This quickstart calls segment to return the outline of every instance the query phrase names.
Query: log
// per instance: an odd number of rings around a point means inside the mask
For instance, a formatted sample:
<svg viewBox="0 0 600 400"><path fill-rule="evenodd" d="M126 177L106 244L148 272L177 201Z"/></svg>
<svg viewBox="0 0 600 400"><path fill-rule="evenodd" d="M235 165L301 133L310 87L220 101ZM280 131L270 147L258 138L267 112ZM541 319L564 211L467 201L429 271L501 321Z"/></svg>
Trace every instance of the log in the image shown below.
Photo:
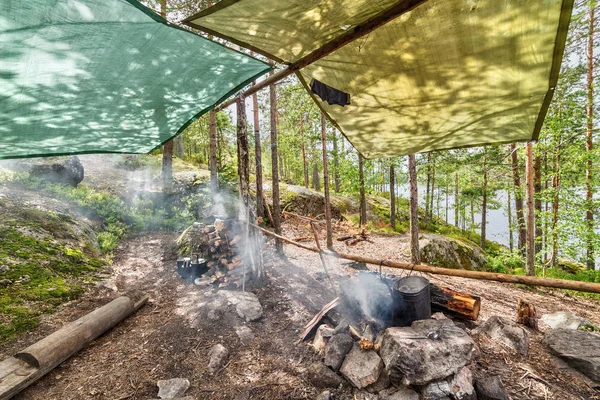
<svg viewBox="0 0 600 400"><path fill-rule="evenodd" d="M147 295L131 291L79 319L65 326L52 334L17 353L14 357L10 357L0 362L0 400L11 398L50 371L64 361L88 345L95 339L116 325L145 304L148 299Z"/></svg>
<svg viewBox="0 0 600 400"><path fill-rule="evenodd" d="M471 295L472 294L458 292L446 287L440 287L430 283L431 305L433 309L459 317L474 321L478 319L480 309L481 301L480 297Z"/></svg>

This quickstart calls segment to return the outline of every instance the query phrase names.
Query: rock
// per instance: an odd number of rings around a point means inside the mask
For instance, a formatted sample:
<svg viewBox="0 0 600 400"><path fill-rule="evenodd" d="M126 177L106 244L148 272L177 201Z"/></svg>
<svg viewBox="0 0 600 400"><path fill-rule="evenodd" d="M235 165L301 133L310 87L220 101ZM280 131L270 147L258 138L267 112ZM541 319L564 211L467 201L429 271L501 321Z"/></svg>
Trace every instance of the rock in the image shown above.
<svg viewBox="0 0 600 400"><path fill-rule="evenodd" d="M159 388L158 397L162 399L171 399L176 398L182 396L189 387L190 383L188 379L182 378L173 378L175 379L164 380L160 380L156 383Z"/></svg>
<svg viewBox="0 0 600 400"><path fill-rule="evenodd" d="M324 354L325 352L326 346L329 340L333 335L334 329L325 324L321 324L318 328L312 343L314 350L319 354Z"/></svg>
<svg viewBox="0 0 600 400"><path fill-rule="evenodd" d="M214 324L210 321L219 321L224 320L225 323L229 323L232 327L238 325L237 320L241 319L245 322L255 321L261 318L263 314L262 307L256 295L250 292L243 292L222 290L215 293L202 293L198 291L194 291L187 295L179 299L179 307L184 310L185 316L193 328L197 328L201 325L206 324Z"/></svg>
<svg viewBox="0 0 600 400"><path fill-rule="evenodd" d="M328 391L324 391L317 396L316 400L331 400L331 393Z"/></svg>
<svg viewBox="0 0 600 400"><path fill-rule="evenodd" d="M441 312L437 312L433 314L432 314L431 318L436 320L447 319L449 319Z"/></svg>
<svg viewBox="0 0 600 400"><path fill-rule="evenodd" d="M499 342L523 355L527 355L529 347L529 334L527 330L513 321L497 316L492 316L485 321L476 331L477 334L485 334L493 340Z"/></svg>
<svg viewBox="0 0 600 400"><path fill-rule="evenodd" d="M475 389L477 396L477 400L509 400L509 397L499 376L492 376L479 379L475 383Z"/></svg>
<svg viewBox="0 0 600 400"><path fill-rule="evenodd" d="M399 377L404 385L424 385L432 381L444 379L458 372L461 368L470 363L474 353L475 343L466 332L458 328L448 319L439 320L428 319L414 322L410 327L395 327L389 328L384 332L380 355L391 377ZM439 339L429 339L431 332L438 333Z"/></svg>
<svg viewBox="0 0 600 400"><path fill-rule="evenodd" d="M258 299L255 294L250 292L228 291L221 291L228 299L230 303L236 306L236 311L239 317L245 319L246 322L256 321L263 316L263 309Z"/></svg>
<svg viewBox="0 0 600 400"><path fill-rule="evenodd" d="M369 323L365 328L362 334L362 336L363 338L372 342L375 341L376 335L371 325Z"/></svg>
<svg viewBox="0 0 600 400"><path fill-rule="evenodd" d="M600 384L600 335L593 333L579 330L565 329L553 329L547 331L544 336L543 342L550 347L552 353L564 360L568 365L590 378L594 382Z"/></svg>
<svg viewBox="0 0 600 400"><path fill-rule="evenodd" d="M191 396L186 396L184 397L171 398L167 400L194 400L196 399Z"/></svg>
<svg viewBox="0 0 600 400"><path fill-rule="evenodd" d="M423 400L437 400L448 399L451 392L450 386L448 382L444 380L433 382L425 386L421 389L421 393Z"/></svg>
<svg viewBox="0 0 600 400"><path fill-rule="evenodd" d="M368 392L361 390L355 390L353 394L354 395L353 400L378 400L378 395L376 394L372 394Z"/></svg>
<svg viewBox="0 0 600 400"><path fill-rule="evenodd" d="M115 283L111 281L109 281L102 283L101 286L106 289L110 290L114 292L118 292L118 288L116 284Z"/></svg>
<svg viewBox="0 0 600 400"><path fill-rule="evenodd" d="M216 373L225 363L229 354L229 352L224 346L220 344L215 344L211 349L209 353L210 357L208 368L208 373L212 374Z"/></svg>
<svg viewBox="0 0 600 400"><path fill-rule="evenodd" d="M572 329L576 330L581 326L586 324L588 321L578 316L573 312L567 311L569 312L558 312L550 314L544 314L541 318L542 321L552 329Z"/></svg>
<svg viewBox="0 0 600 400"><path fill-rule="evenodd" d="M371 350L367 351L362 350L358 344L355 344L350 352L346 356L340 369L340 372L358 388L361 389L373 384L377 381L384 366L383 362L377 353Z"/></svg>
<svg viewBox="0 0 600 400"><path fill-rule="evenodd" d="M31 175L51 182L66 184L76 187L84 178L84 169L78 157L72 156L67 158L59 157L36 160L34 165L30 167L29 172Z"/></svg>
<svg viewBox="0 0 600 400"><path fill-rule="evenodd" d="M242 325L240 326L236 326L234 327L236 334L243 343L247 343L252 341L253 339L254 341L255 336L250 328L246 326Z"/></svg>
<svg viewBox="0 0 600 400"><path fill-rule="evenodd" d="M476 244L461 240L434 234L423 234L419 240L420 254L422 260L428 263L442 267L455 269L478 270L483 270L486 263L485 253Z"/></svg>
<svg viewBox="0 0 600 400"><path fill-rule="evenodd" d="M576 262L565 258L558 258L556 267L565 271L572 274L575 274L586 270L587 268L585 264Z"/></svg>
<svg viewBox="0 0 600 400"><path fill-rule="evenodd" d="M381 372L377 381L366 388L370 393L377 393L382 391L389 387L391 384L389 374L384 367L381 371Z"/></svg>
<svg viewBox="0 0 600 400"><path fill-rule="evenodd" d="M410 389L404 387L398 388L400 389L392 388L379 393L379 400L420 400L420 395L416 392Z"/></svg>
<svg viewBox="0 0 600 400"><path fill-rule="evenodd" d="M29 282L30 282L31 279L29 275L24 275L20 277L19 280L26 283Z"/></svg>
<svg viewBox="0 0 600 400"><path fill-rule="evenodd" d="M475 390L473 386L473 377L471 371L468 367L464 367L448 381L450 389L450 394L453 399L460 400L476 400Z"/></svg>
<svg viewBox="0 0 600 400"><path fill-rule="evenodd" d="M346 356L353 346L354 342L350 335L346 333L338 333L331 337L326 348L324 361L325 365L331 368L335 371L339 370Z"/></svg>
<svg viewBox="0 0 600 400"><path fill-rule="evenodd" d="M4 288L10 286L12 284L12 280L8 279L0 279L0 288Z"/></svg>
<svg viewBox="0 0 600 400"><path fill-rule="evenodd" d="M349 327L349 321L345 319L342 319L336 327L334 331L334 335L340 333L346 333Z"/></svg>
<svg viewBox="0 0 600 400"><path fill-rule="evenodd" d="M315 387L322 388L337 388L342 382L342 378L330 369L326 367L323 363L317 362L309 366L307 370L307 380L312 383Z"/></svg>
<svg viewBox="0 0 600 400"><path fill-rule="evenodd" d="M5 273L11 270L10 269L7 265L6 265L0 265L0 273Z"/></svg>

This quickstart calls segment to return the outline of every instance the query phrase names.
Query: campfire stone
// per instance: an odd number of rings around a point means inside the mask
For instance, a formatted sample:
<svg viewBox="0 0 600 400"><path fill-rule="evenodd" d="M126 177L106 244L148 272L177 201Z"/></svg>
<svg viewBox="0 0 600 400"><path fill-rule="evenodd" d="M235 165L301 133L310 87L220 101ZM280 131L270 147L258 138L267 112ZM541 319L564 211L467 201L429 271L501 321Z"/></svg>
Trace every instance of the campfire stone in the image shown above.
<svg viewBox="0 0 600 400"><path fill-rule="evenodd" d="M327 345L324 359L325 365L331 368L335 371L339 370L346 356L353 346L354 342L351 336L346 333L338 333L331 337Z"/></svg>
<svg viewBox="0 0 600 400"><path fill-rule="evenodd" d="M450 396L451 391L449 383L444 380L433 382L425 386L421 389L421 393L423 400L443 400L450 399L449 394Z"/></svg>
<svg viewBox="0 0 600 400"><path fill-rule="evenodd" d="M334 331L334 334L343 333L347 331L349 327L349 321L345 319L342 319L336 327Z"/></svg>
<svg viewBox="0 0 600 400"><path fill-rule="evenodd" d="M476 331L478 333L484 333L494 341L501 343L523 355L527 355L529 347L529 335L526 329L511 320L497 316L492 316L485 321Z"/></svg>
<svg viewBox="0 0 600 400"><path fill-rule="evenodd" d="M402 387L397 389L392 387L391 388L379 393L379 398L382 400L420 400L420 395L416 392L408 388Z"/></svg>
<svg viewBox="0 0 600 400"><path fill-rule="evenodd" d="M229 351L221 344L216 344L211 348L210 353L210 359L208 367L208 373L212 374L216 373L225 363L226 360L229 355Z"/></svg>
<svg viewBox="0 0 600 400"><path fill-rule="evenodd" d="M379 376L378 380L374 383L366 387L367 391L374 393L380 392L384 390L389 387L391 383L389 375L389 373L383 368Z"/></svg>
<svg viewBox="0 0 600 400"><path fill-rule="evenodd" d="M400 377L403 385L424 385L430 382L446 378L458 372L461 368L470 363L473 356L475 344L471 337L464 331L456 327L450 319L438 320L429 319L414 322L410 327L396 327L388 328L384 333L380 355L391 377ZM430 339L431 333L437 333L438 339Z"/></svg>
<svg viewBox="0 0 600 400"><path fill-rule="evenodd" d="M596 383L600 384L600 335L594 333L577 330L567 329L553 329L547 331L544 336L543 342L548 345L553 353L565 361L568 365L587 376Z"/></svg>
<svg viewBox="0 0 600 400"><path fill-rule="evenodd" d="M384 366L383 362L377 353L371 350L367 351L362 350L358 344L354 344L352 349L346 356L340 369L340 372L358 388L361 389L377 382L380 374Z"/></svg>
<svg viewBox="0 0 600 400"><path fill-rule="evenodd" d="M544 314L540 319L551 328L554 329L578 329L581 325L585 325L588 321L578 316L573 312L558 312L550 314Z"/></svg>
<svg viewBox="0 0 600 400"><path fill-rule="evenodd" d="M312 345L315 351L319 354L324 354L326 346L329 340L329 338L333 336L334 329L325 324L321 324L318 329L313 340Z"/></svg>
<svg viewBox="0 0 600 400"><path fill-rule="evenodd" d="M316 362L309 366L307 370L307 380L311 382L315 387L324 388L337 388L342 382L342 378L330 369L320 362Z"/></svg>
<svg viewBox="0 0 600 400"><path fill-rule="evenodd" d="M471 371L468 367L464 367L449 380L449 384L451 392L451 397L457 400L475 400L476 398L475 390L473 386L473 377Z"/></svg>
<svg viewBox="0 0 600 400"><path fill-rule="evenodd" d="M188 379L182 378L173 378L175 379L164 380L160 380L156 383L159 388L158 397L162 399L173 399L182 396L189 387L190 383Z"/></svg>
<svg viewBox="0 0 600 400"><path fill-rule="evenodd" d="M236 311L239 317L244 319L248 322L259 320L263 315L263 309L258 299L254 293L248 292L228 291L224 291L230 303L236 305Z"/></svg>
<svg viewBox="0 0 600 400"><path fill-rule="evenodd" d="M487 377L479 379L475 382L475 389L477 396L477 400L509 400L509 397L499 376L495 376Z"/></svg>

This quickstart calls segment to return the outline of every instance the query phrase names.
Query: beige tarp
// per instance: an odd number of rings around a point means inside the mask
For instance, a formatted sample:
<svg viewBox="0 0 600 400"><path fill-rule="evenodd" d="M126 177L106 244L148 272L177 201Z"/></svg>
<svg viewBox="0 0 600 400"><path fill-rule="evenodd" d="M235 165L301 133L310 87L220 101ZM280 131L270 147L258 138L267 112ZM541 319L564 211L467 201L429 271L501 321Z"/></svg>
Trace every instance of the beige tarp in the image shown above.
<svg viewBox="0 0 600 400"><path fill-rule="evenodd" d="M298 77L306 84L313 78L351 95L351 104L343 107L315 100L358 150L367 158L393 156L444 149L537 139L559 71L573 0L429 0L416 8L301 70ZM283 62L292 63L355 26L365 22L394 5L396 1L336 0L292 0L284 1L262 0L226 0L186 21L191 25Z"/></svg>

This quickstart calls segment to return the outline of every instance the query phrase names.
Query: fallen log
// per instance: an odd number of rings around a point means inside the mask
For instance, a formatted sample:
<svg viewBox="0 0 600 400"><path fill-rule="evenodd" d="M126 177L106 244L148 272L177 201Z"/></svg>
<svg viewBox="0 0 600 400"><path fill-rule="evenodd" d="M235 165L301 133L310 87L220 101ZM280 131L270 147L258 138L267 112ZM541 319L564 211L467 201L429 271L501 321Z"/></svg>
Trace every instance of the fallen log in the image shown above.
<svg viewBox="0 0 600 400"><path fill-rule="evenodd" d="M67 325L50 335L19 352L13 357L9 357L0 363L0 400L9 399L36 381L64 361L88 345L95 339L116 325L145 304L148 299L147 295L136 292L129 292L77 320Z"/></svg>
<svg viewBox="0 0 600 400"><path fill-rule="evenodd" d="M431 284L430 287L431 303L432 309L439 311L448 313L455 316L475 321L478 317L480 309L481 301L480 297L471 295L472 294L458 292L446 287L441 287Z"/></svg>
<svg viewBox="0 0 600 400"><path fill-rule="evenodd" d="M283 236L279 235L253 224L250 225L260 230L267 235L277 238L282 241L313 252L320 253L353 261L361 262L378 266L382 266L420 272L480 280L488 280L506 283L521 284L579 291L593 293L600 293L600 283L596 283L526 276L467 270L444 268L420 264L413 264L388 260L381 260L355 255L321 250L315 247L295 242Z"/></svg>

